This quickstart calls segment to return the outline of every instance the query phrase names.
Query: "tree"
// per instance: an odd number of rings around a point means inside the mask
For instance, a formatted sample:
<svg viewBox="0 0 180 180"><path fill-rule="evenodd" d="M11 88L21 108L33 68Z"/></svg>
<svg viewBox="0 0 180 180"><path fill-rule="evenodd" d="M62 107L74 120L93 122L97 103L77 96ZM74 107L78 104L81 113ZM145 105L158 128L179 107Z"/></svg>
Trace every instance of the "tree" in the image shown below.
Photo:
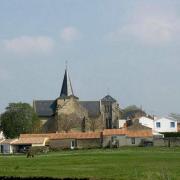
<svg viewBox="0 0 180 180"><path fill-rule="evenodd" d="M169 117L173 117L171 118L178 120L176 121L180 121L180 114L175 113L171 113L170 112Z"/></svg>
<svg viewBox="0 0 180 180"><path fill-rule="evenodd" d="M89 128L91 131L95 131L101 129L103 129L103 124L104 126L102 119L103 121L102 116L97 117L99 118L92 118L94 117L90 118L89 118L88 122L89 124Z"/></svg>
<svg viewBox="0 0 180 180"><path fill-rule="evenodd" d="M130 105L132 106L129 106L122 110L122 118L125 119L129 119L127 118L132 119L133 119L137 117L138 119L138 117L146 115L146 113L140 108L135 105Z"/></svg>
<svg viewBox="0 0 180 180"><path fill-rule="evenodd" d="M40 121L37 116L33 109L29 104L19 102L21 103L10 103L8 107L6 107L6 111L2 114L0 119L1 121L1 126L3 131L6 138L14 138L18 137L21 133L29 133L38 132L40 128Z"/></svg>
<svg viewBox="0 0 180 180"><path fill-rule="evenodd" d="M76 129L82 129L82 122L84 118L82 116L82 118L77 115L78 114L72 113L70 114L62 114L57 116L57 127L58 131L63 131L67 132L70 131L70 130L75 128Z"/></svg>

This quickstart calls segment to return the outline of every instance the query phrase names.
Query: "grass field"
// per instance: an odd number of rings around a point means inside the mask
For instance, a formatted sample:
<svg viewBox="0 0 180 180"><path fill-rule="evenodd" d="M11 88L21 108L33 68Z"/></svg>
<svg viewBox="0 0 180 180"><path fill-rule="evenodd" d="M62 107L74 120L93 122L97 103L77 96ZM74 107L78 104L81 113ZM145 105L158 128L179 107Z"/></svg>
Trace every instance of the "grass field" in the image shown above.
<svg viewBox="0 0 180 180"><path fill-rule="evenodd" d="M4 156L0 156L0 176L37 176L60 177L76 177L81 178L104 179L144 179L148 180L165 179L169 180L172 179L180 179L180 148L145 148L140 147L136 148L125 148L117 149L109 150L111 149L102 150L104 149L88 150L65 151L49 153L45 155L38 155L33 158L28 159L23 155Z"/></svg>

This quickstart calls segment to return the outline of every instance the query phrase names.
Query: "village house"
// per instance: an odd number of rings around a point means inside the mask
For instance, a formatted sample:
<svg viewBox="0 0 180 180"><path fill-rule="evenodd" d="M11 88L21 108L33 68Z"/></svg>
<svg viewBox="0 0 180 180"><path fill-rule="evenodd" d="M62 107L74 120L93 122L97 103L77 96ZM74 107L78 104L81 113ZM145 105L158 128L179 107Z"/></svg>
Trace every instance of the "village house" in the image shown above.
<svg viewBox="0 0 180 180"><path fill-rule="evenodd" d="M130 126L126 128L118 129L105 129L103 132L103 147L111 147L115 145L118 147L125 146L137 146L152 145L153 142L153 138L152 129L147 127L140 124L139 124L138 120L135 120L133 124L133 125Z"/></svg>
<svg viewBox="0 0 180 180"><path fill-rule="evenodd" d="M20 136L20 138L18 139L7 139L0 141L1 153L8 154L17 153L21 153L26 152L28 148L37 146L42 147L46 145L46 140L47 142L48 138L42 137L28 137L24 138Z"/></svg>
<svg viewBox="0 0 180 180"><path fill-rule="evenodd" d="M13 144L13 142L17 141L19 139L5 139L0 142L1 149L1 153L6 154L11 154L15 152L16 152L16 150Z"/></svg>
<svg viewBox="0 0 180 180"><path fill-rule="evenodd" d="M140 123L144 126L151 128L152 128L154 134L158 133L169 132L178 132L177 121L177 120L168 117L167 119L166 117L156 118L152 119L144 116L140 118L139 119L139 123Z"/></svg>

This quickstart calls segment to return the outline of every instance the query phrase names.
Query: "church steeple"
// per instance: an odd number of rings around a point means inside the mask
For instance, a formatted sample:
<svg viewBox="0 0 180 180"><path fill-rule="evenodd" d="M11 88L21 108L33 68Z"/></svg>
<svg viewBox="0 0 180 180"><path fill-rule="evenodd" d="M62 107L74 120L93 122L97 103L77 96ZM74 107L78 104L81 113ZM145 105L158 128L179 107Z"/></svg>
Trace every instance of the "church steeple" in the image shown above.
<svg viewBox="0 0 180 180"><path fill-rule="evenodd" d="M66 67L63 81L61 90L60 97L64 98L70 96L74 96L74 95L71 82L68 71L67 67L67 63L66 66Z"/></svg>

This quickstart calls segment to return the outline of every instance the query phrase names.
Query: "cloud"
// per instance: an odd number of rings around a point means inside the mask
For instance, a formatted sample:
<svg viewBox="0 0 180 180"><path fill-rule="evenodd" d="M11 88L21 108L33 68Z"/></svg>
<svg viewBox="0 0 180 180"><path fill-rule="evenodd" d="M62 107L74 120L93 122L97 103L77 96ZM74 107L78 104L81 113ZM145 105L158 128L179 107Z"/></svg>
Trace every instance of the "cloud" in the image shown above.
<svg viewBox="0 0 180 180"><path fill-rule="evenodd" d="M109 39L112 41L120 41L123 39L133 39L145 44L161 44L168 43L175 40L180 37L179 35L180 33L180 19L177 14L173 10L169 11L164 8L160 8L153 6L148 6L144 5L146 6L141 6L140 8L136 8L132 15L130 19L128 19L127 23L123 25L116 30L108 34Z"/></svg>
<svg viewBox="0 0 180 180"><path fill-rule="evenodd" d="M54 44L53 40L51 38L44 36L39 36L35 37L31 36L21 36L12 39L8 39L3 41L3 46L6 51L15 53L20 54L40 53L48 53L52 51Z"/></svg>
<svg viewBox="0 0 180 180"><path fill-rule="evenodd" d="M80 39L81 35L78 29L74 27L66 27L61 31L60 35L61 39L65 42L70 42Z"/></svg>

